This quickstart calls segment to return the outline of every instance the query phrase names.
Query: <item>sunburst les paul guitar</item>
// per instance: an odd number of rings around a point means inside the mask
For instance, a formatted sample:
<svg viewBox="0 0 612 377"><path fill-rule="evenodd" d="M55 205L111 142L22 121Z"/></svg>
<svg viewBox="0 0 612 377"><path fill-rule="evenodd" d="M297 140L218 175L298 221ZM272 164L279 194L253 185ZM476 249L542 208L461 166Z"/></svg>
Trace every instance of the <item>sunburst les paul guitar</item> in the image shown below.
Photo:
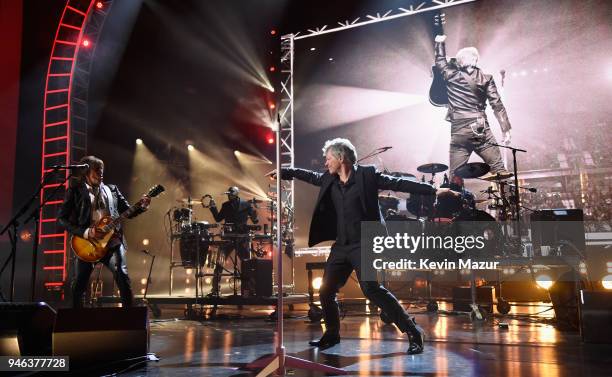
<svg viewBox="0 0 612 377"><path fill-rule="evenodd" d="M117 217L106 216L101 219L93 226L105 235L100 239L87 239L74 235L71 238L71 247L77 257L86 262L96 262L105 257L108 252L107 246L109 242L115 234L120 221L127 218L140 208L140 202L133 205ZM162 185L156 185L149 190L145 197L154 198L166 190Z"/></svg>

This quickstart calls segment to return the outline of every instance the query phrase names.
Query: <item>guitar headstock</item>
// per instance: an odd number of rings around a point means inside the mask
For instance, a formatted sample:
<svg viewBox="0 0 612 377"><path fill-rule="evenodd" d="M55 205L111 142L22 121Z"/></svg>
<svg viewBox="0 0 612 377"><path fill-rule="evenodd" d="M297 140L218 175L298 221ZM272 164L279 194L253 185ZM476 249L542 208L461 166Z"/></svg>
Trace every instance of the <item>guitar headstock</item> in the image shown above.
<svg viewBox="0 0 612 377"><path fill-rule="evenodd" d="M446 23L446 18L445 13L441 12L434 14L434 25L439 27Z"/></svg>
<svg viewBox="0 0 612 377"><path fill-rule="evenodd" d="M150 198L156 197L157 196L163 192L165 191L165 189L161 184L157 184L150 189L146 195L147 196Z"/></svg>
<svg viewBox="0 0 612 377"><path fill-rule="evenodd" d="M434 16L434 23L433 27L434 35L444 35L444 28L443 26L446 22L446 17L445 13L441 12L437 12Z"/></svg>

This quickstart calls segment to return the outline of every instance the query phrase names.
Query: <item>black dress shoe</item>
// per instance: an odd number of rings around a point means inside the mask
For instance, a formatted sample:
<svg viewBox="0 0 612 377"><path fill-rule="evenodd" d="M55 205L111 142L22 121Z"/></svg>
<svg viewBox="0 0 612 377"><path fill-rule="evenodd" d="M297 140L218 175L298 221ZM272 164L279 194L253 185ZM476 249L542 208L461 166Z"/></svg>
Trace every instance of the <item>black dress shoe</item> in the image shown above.
<svg viewBox="0 0 612 377"><path fill-rule="evenodd" d="M414 323L414 327L409 330L408 333L409 343L410 341L409 347L406 353L411 355L423 353L424 349L424 332L422 328L415 324L414 318L410 320Z"/></svg>
<svg viewBox="0 0 612 377"><path fill-rule="evenodd" d="M329 348L339 343L340 343L340 338L339 334L334 334L326 332L321 338L320 340L312 341L309 342L309 345L317 347L321 349L321 350Z"/></svg>

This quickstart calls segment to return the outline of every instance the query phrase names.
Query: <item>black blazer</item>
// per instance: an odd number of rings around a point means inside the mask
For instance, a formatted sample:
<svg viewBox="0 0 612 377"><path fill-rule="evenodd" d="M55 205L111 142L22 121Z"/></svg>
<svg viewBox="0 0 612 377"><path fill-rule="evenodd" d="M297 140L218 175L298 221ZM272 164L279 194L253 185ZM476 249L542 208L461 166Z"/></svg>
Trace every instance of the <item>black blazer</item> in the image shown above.
<svg viewBox="0 0 612 377"><path fill-rule="evenodd" d="M64 201L59 211L58 222L70 233L82 237L87 228L91 227L92 206L88 190L85 183L79 183L68 188L65 195ZM112 194L109 200L113 200L113 205L109 205L110 214L115 218L130 207L128 202L115 185L106 185L110 190ZM143 210L137 210L129 217L132 218L143 212ZM118 231L121 235L121 226Z"/></svg>
<svg viewBox="0 0 612 377"><path fill-rule="evenodd" d="M319 173L303 169L291 168L282 168L282 179L290 179L295 178L317 186L321 186L317 199L310 226L308 246L311 247L321 242L336 239L337 235L337 217L330 193L330 187L336 178L328 172ZM401 177L394 177L377 172L374 166L367 166L357 165L355 179L360 191L360 198L363 210L366 215L365 221L375 221L384 222L380 209L378 199L378 190L385 190L430 195L435 195L435 188L428 184Z"/></svg>

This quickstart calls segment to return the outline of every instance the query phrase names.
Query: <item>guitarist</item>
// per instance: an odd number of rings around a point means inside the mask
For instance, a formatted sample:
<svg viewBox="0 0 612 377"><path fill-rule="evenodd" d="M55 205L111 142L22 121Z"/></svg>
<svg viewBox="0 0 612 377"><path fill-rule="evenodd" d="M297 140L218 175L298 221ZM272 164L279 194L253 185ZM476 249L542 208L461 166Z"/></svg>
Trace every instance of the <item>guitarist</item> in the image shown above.
<svg viewBox="0 0 612 377"><path fill-rule="evenodd" d="M87 156L80 159L79 164L88 164L87 170L76 175L71 180L58 216L59 221L69 233L87 239L102 239L105 234L93 225L104 216L109 215L115 216L131 207L116 186L103 184L104 164L102 160L93 156ZM131 307L133 298L131 285L127 270L125 241L120 228L108 243L109 252L101 261L113 274L120 292L123 307ZM76 279L73 283L72 291L73 295L73 307L78 308L83 306L83 296L91 273L94 267L93 263L86 262L76 258ZM139 203L139 208L130 217L134 217L145 211L150 203L150 198L144 196Z"/></svg>
<svg viewBox="0 0 612 377"><path fill-rule="evenodd" d="M503 142L507 144L511 138L510 132L511 126L505 109L492 76L481 71L477 66L479 55L477 49L473 47L464 48L458 51L455 59L450 62L447 61L445 49L445 35L436 35L435 40L435 65L441 72L447 86L448 102L448 111L446 120L451 121L451 136L449 168L452 178L455 169L467 163L472 152L476 152L490 167L491 175L498 175L503 179L512 176L504 166L499 148L487 143L497 143L490 129L485 112L486 104L488 100L501 127L503 134Z"/></svg>

